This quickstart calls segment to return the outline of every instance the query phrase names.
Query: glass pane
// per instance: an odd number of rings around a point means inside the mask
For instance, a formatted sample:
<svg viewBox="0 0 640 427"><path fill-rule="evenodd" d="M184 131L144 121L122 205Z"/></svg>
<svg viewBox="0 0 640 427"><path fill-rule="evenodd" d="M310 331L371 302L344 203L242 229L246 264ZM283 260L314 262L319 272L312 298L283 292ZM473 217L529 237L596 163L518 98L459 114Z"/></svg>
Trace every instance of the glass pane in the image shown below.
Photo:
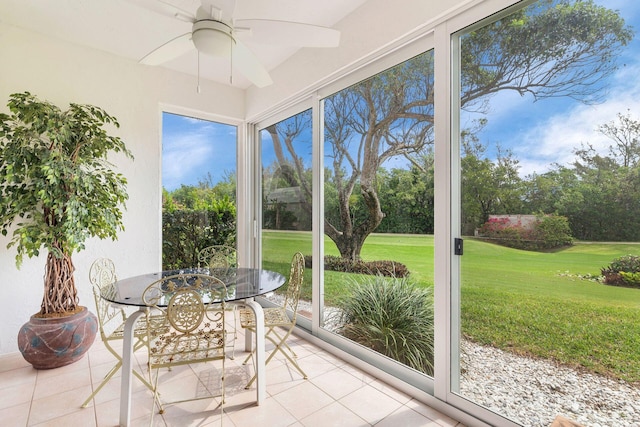
<svg viewBox="0 0 640 427"><path fill-rule="evenodd" d="M198 252L206 247L214 245L223 245L236 248L236 156L237 130L235 126L163 112L162 147L163 223L163 269L178 269L198 266Z"/></svg>
<svg viewBox="0 0 640 427"><path fill-rule="evenodd" d="M633 30L639 22L637 2L617 1L613 10L609 1L539 1L513 11L496 20L475 25L459 34L460 94L461 233L466 239L461 263L460 308L459 353L454 355L459 375L453 379L453 389L462 396L526 426L549 426L558 414L586 425L614 426L631 425L638 420L640 320L640 276L633 271L640 266L640 218L639 163L640 111L637 100L638 43ZM613 265L614 259L630 254L635 256Z"/></svg>
<svg viewBox="0 0 640 427"><path fill-rule="evenodd" d="M324 327L427 375L433 375L433 173L434 169L433 142L433 51L428 51L368 79L334 94L324 100L324 222L325 244L324 273Z"/></svg>
<svg viewBox="0 0 640 427"><path fill-rule="evenodd" d="M310 260L312 252L311 220L312 216L312 150L311 110L307 110L261 130L260 135L262 151L262 262L263 268L280 272L288 278L292 259L295 252L300 252ZM311 318L311 270L309 261L305 270L300 303L298 307L298 315ZM269 297L273 302L280 303L281 296L277 293Z"/></svg>

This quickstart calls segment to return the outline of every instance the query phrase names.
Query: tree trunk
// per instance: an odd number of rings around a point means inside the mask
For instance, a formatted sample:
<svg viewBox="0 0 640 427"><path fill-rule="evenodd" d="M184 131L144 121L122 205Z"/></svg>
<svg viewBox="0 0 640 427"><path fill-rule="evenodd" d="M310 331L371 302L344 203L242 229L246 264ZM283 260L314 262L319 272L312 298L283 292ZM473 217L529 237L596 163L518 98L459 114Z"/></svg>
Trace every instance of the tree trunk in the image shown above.
<svg viewBox="0 0 640 427"><path fill-rule="evenodd" d="M44 293L40 311L38 315L40 317L52 316L58 314L77 311L79 302L73 274L75 270L70 256L64 253L61 258L57 258L53 253L49 252L45 268Z"/></svg>
<svg viewBox="0 0 640 427"><path fill-rule="evenodd" d="M333 239L339 251L342 258L351 260L353 262L358 261L360 257L361 250L366 236L358 236L354 234L341 234L337 239Z"/></svg>

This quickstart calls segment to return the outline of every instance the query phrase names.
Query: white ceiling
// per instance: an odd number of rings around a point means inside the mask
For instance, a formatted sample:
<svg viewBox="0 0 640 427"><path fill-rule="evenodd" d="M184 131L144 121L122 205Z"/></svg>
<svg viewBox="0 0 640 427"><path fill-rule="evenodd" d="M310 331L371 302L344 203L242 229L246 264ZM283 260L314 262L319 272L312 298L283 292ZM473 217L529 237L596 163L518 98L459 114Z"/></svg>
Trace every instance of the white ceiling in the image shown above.
<svg viewBox="0 0 640 427"><path fill-rule="evenodd" d="M137 61L156 48L177 36L191 31L191 24L148 9L138 4L146 2L135 0L0 0L0 22L127 58ZM234 19L261 19L284 20L332 27L367 0L236 0ZM267 70L272 70L296 52L298 48L286 46L266 46L250 40L244 40L245 44L254 52ZM231 70L229 60L200 56L200 77L229 85ZM193 75L198 74L198 57L195 49L161 66ZM200 0L149 0L169 2L184 10L195 11L200 4ZM237 72L233 72L233 86L247 88L251 84Z"/></svg>

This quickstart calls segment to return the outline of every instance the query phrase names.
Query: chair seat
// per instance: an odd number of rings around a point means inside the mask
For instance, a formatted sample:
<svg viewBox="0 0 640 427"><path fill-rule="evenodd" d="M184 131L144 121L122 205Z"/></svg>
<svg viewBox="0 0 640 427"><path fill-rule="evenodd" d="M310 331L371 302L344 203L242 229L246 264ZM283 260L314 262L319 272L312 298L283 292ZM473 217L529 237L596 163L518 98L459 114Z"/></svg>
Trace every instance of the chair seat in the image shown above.
<svg viewBox="0 0 640 427"><path fill-rule="evenodd" d="M270 307L268 308L264 308L265 327L286 326L290 326L292 322L284 307ZM240 320L242 328L256 328L255 316L252 310L242 309L240 312Z"/></svg>
<svg viewBox="0 0 640 427"><path fill-rule="evenodd" d="M149 366L153 368L158 367L167 366L167 367L193 363L220 359L224 357L224 332L220 331L214 332L206 331L190 336L184 336L168 334L169 331L167 327L167 331L163 331L158 335L165 335L164 339L157 341L149 350Z"/></svg>
<svg viewBox="0 0 640 427"><path fill-rule="evenodd" d="M146 338L146 319L143 317L138 320L134 326L133 336L137 338ZM124 328L126 324L122 323L107 336L104 338L111 340L123 339L124 335Z"/></svg>

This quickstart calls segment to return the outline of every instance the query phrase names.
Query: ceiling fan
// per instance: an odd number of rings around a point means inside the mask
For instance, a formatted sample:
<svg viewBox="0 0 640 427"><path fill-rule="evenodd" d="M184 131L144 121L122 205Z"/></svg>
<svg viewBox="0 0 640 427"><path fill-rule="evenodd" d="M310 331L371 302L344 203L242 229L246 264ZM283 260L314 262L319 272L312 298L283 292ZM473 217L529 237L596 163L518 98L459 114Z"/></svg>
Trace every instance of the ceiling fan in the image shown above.
<svg viewBox="0 0 640 427"><path fill-rule="evenodd" d="M149 65L158 65L177 57L195 48L201 54L217 57L228 58L232 67L258 87L269 86L272 82L269 73L256 56L241 40L250 40L258 43L302 47L338 47L340 36L339 31L320 26L304 23L280 20L256 19L234 19L235 0L201 0L195 11L185 10L184 5L178 6L175 0L127 0L145 8L180 20L192 23L191 31L180 35L168 41L146 55L138 62Z"/></svg>

